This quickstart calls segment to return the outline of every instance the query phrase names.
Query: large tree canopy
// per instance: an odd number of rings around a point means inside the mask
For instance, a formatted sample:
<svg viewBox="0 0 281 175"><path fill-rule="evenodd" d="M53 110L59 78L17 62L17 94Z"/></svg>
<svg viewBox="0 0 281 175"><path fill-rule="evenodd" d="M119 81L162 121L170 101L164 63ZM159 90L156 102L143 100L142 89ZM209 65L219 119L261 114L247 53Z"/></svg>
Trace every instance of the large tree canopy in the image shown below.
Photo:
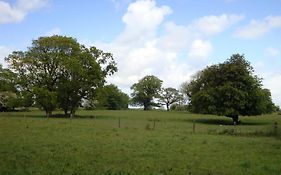
<svg viewBox="0 0 281 175"><path fill-rule="evenodd" d="M69 110L71 115L74 115L76 109L83 98L87 98L87 96L95 91L99 87L103 86L106 76L113 74L117 70L116 65L113 59L112 54L104 52L94 47L87 48L79 43L74 39L70 37L60 36L53 36L49 37L41 37L33 41L31 47L29 47L27 51L16 51L9 55L6 59L12 69L18 76L20 80L19 84L22 91L28 91L34 94L36 102L46 111L48 117L54 109L59 106L67 113Z"/></svg>
<svg viewBox="0 0 281 175"><path fill-rule="evenodd" d="M161 80L155 76L151 75L148 75L143 78L136 83L131 86L131 88L133 91L132 95L131 93L132 99L132 103L138 105L142 105L144 106L144 110L149 110L155 103L153 102L154 98L158 98L160 93L162 84L162 80Z"/></svg>
<svg viewBox="0 0 281 175"><path fill-rule="evenodd" d="M223 63L210 66L199 72L194 76L190 82L183 84L182 89L189 98L190 111L198 113L232 116L243 115L257 115L270 112L273 110L273 104L271 100L270 90L262 88L261 79L254 75L254 71L249 62L245 60L244 55L235 54Z"/></svg>

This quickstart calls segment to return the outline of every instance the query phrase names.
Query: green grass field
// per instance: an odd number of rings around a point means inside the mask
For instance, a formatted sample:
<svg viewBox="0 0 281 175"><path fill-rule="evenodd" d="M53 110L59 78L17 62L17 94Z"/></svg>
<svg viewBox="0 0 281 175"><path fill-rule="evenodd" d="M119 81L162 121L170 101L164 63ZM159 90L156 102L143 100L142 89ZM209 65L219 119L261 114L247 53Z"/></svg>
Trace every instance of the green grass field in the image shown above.
<svg viewBox="0 0 281 175"><path fill-rule="evenodd" d="M231 125L232 120L225 117L202 115L196 115L183 112L149 111L128 110L124 111L78 111L78 117L73 119L61 118L44 118L44 113L39 111L27 112L0 113L0 175L36 174L47 175L70 174L77 175L92 174L115 175L128 174L163 175L168 174L201 175L237 175L242 174L265 175L270 174L281 175L281 139L280 135L281 121L281 115L270 115L251 117L241 117L243 123L238 126ZM273 130L273 122L279 123L277 132ZM193 133L193 120L195 120L195 133ZM119 117L121 126L119 129Z"/></svg>

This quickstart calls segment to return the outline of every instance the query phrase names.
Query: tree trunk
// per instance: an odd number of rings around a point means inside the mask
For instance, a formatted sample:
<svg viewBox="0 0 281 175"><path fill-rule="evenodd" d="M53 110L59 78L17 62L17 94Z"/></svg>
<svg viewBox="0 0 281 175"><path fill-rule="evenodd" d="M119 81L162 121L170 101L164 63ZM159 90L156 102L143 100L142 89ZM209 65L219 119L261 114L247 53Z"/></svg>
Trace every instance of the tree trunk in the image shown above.
<svg viewBox="0 0 281 175"><path fill-rule="evenodd" d="M46 117L48 118L52 115L52 111L50 111L46 110Z"/></svg>
<svg viewBox="0 0 281 175"><path fill-rule="evenodd" d="M146 104L144 107L144 110L148 110L148 106Z"/></svg>
<svg viewBox="0 0 281 175"><path fill-rule="evenodd" d="M149 108L148 104L144 102L143 104L144 106L144 110L148 110Z"/></svg>
<svg viewBox="0 0 281 175"><path fill-rule="evenodd" d="M65 109L64 110L65 117L68 117L68 111L69 110Z"/></svg>
<svg viewBox="0 0 281 175"><path fill-rule="evenodd" d="M167 111L170 111L169 104L167 102L166 105Z"/></svg>
<svg viewBox="0 0 281 175"><path fill-rule="evenodd" d="M70 118L74 118L75 114L75 109L71 109L70 114Z"/></svg>
<svg viewBox="0 0 281 175"><path fill-rule="evenodd" d="M239 116L237 115L238 116L233 116L232 119L233 119L233 123L234 125L239 124Z"/></svg>

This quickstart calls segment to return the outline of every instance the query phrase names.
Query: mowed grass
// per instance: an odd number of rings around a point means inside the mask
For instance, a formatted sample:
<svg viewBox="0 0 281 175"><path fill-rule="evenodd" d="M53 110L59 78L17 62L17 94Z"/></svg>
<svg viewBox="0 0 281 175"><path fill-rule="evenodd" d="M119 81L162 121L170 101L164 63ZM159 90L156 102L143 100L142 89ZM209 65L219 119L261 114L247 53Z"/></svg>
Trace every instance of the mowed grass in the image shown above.
<svg viewBox="0 0 281 175"><path fill-rule="evenodd" d="M40 111L7 113L0 113L0 175L11 174L40 174L44 175L53 174L105 174L109 175L116 174L151 174L155 175L174 174L193 174L198 175L219 174L228 175L251 174L255 175L274 174L281 175L281 141L280 137L281 115L270 115L251 117L241 117L243 123L238 126L231 125L231 119L225 117L191 114L183 112L149 111L126 110L124 111L78 111L78 117L73 119L61 118L44 118L44 113ZM277 134L273 129L273 122L279 123ZM193 121L195 121L195 133L193 133Z"/></svg>

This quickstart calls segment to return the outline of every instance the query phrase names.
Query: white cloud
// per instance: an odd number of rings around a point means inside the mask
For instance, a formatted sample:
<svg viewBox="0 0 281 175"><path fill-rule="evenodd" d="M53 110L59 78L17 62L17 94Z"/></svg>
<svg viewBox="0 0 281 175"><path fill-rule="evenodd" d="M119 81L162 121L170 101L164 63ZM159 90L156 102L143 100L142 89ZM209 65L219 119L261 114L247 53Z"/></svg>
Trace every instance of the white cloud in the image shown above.
<svg viewBox="0 0 281 175"><path fill-rule="evenodd" d="M162 6L160 7L156 6L156 5L155 1L151 0L139 0L133 3L132 3L128 6L127 13L123 16L122 21L124 22L125 26L125 30L116 38L116 42L117 42L129 45L132 44L136 45L137 44L142 44L148 40L154 37L156 31L158 26L163 22L165 16L171 13L172 12L170 8L166 6Z"/></svg>
<svg viewBox="0 0 281 175"><path fill-rule="evenodd" d="M4 58L8 56L12 51L13 50L5 46L0 46L0 64L4 65L5 67L6 65Z"/></svg>
<svg viewBox="0 0 281 175"><path fill-rule="evenodd" d="M270 89L272 97L273 102L278 105L280 106L281 104L281 97L280 99L281 95L281 72L277 73L276 71L275 73L269 74L265 77L263 78L265 78L263 82L264 83L264 87Z"/></svg>
<svg viewBox="0 0 281 175"><path fill-rule="evenodd" d="M229 15L223 14L219 16L212 16L214 15L209 16L205 16L193 22L193 23L190 27L194 29L195 31L205 35L213 35L221 32L227 28L240 21L245 17L242 15Z"/></svg>
<svg viewBox="0 0 281 175"><path fill-rule="evenodd" d="M50 36L57 35L61 34L61 29L57 27L52 29L51 30L46 32L45 35L46 36Z"/></svg>
<svg viewBox="0 0 281 175"><path fill-rule="evenodd" d="M205 41L198 39L193 41L191 46L190 51L188 54L189 57L191 58L198 59L202 59L206 58L211 54L212 50L213 50L212 45L209 41Z"/></svg>
<svg viewBox="0 0 281 175"><path fill-rule="evenodd" d="M11 23L15 22L19 22L23 20L26 15L30 12L41 8L47 5L48 1L49 0L18 0L13 6L12 4L2 1L0 1L0 24Z"/></svg>
<svg viewBox="0 0 281 175"><path fill-rule="evenodd" d="M144 76L151 74L155 75L164 81L164 86L170 86L178 88L181 83L190 79L191 75L198 71L198 67L194 66L194 62L201 62L211 55L213 49L212 45L208 38L225 30L243 18L238 15L228 15L224 14L219 16L206 16L195 20L188 25L178 25L173 22L165 21L165 17L173 12L168 6L158 6L154 0L139 0L130 4L122 19L125 25L124 29L112 42L108 43L98 42L94 43L97 47L109 52L112 52L119 68L118 72L107 80L117 85L129 94L129 87L134 83ZM209 30L203 28L207 28L211 23L213 27ZM85 40L84 43L92 45L92 42ZM190 56L194 57L191 60Z"/></svg>
<svg viewBox="0 0 281 175"><path fill-rule="evenodd" d="M264 57L255 62L253 66L255 69L255 71L259 77L263 78L262 82L264 86L264 88L270 89L272 96L273 102L278 105L281 106L281 73L280 68L281 66L280 57L281 59L280 52L278 49L271 46L268 47L264 49Z"/></svg>
<svg viewBox="0 0 281 175"><path fill-rule="evenodd" d="M274 29L281 28L281 16L269 16L261 20L252 20L248 25L241 28L236 31L235 35L242 38L251 39L258 38Z"/></svg>
<svg viewBox="0 0 281 175"><path fill-rule="evenodd" d="M161 49L164 50L169 50L175 52L179 52L184 48L188 48L191 43L191 41L197 37L197 34L193 33L189 30L188 26L178 25L172 22L168 22L164 24L165 34L161 36L158 38L157 47L163 48Z"/></svg>
<svg viewBox="0 0 281 175"><path fill-rule="evenodd" d="M274 58L280 56L280 51L276 48L269 46L271 47L267 47L265 50L265 56L267 57Z"/></svg>
<svg viewBox="0 0 281 175"><path fill-rule="evenodd" d="M132 29L140 31L144 31L151 30L155 29L158 25L162 23L164 16L171 13L171 9L167 6L163 6L159 7L156 6L156 2L151 0L140 0L130 4L127 10L127 13L123 16L122 20L126 25L126 29L132 30L130 29Z"/></svg>

